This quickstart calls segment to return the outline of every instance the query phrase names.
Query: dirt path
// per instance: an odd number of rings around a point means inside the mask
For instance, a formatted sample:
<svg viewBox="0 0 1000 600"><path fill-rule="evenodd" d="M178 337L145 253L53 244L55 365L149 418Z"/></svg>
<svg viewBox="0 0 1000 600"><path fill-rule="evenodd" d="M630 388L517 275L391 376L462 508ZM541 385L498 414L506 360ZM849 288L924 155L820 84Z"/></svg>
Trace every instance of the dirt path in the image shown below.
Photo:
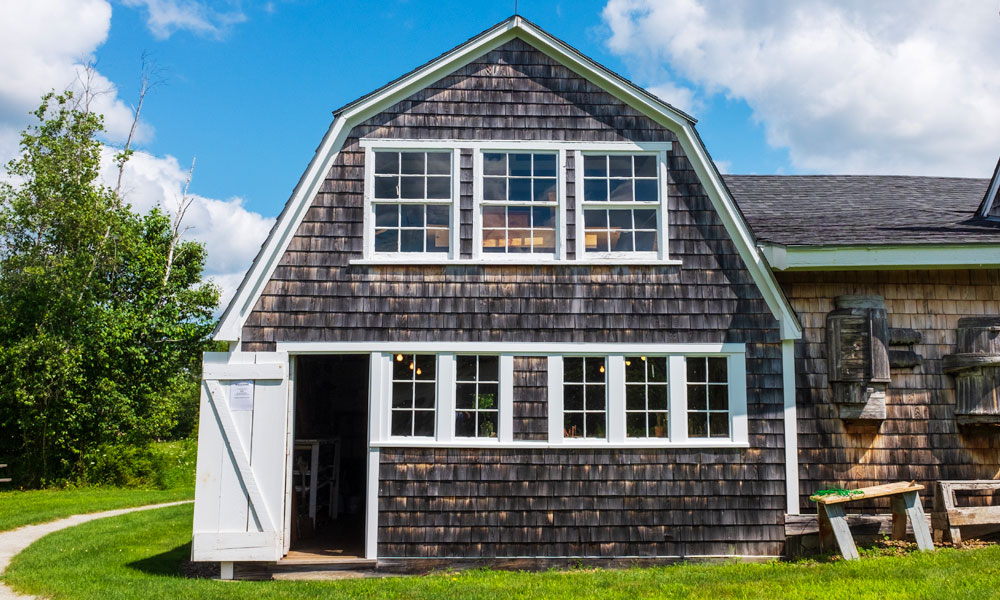
<svg viewBox="0 0 1000 600"><path fill-rule="evenodd" d="M133 512L160 508L191 503L192 501L182 501L135 507L72 516L46 523L25 526L14 530L0 533L0 574L3 574L13 557L47 534L97 519L111 517ZM0 600L26 600L33 597L19 595L2 583L0 583Z"/></svg>

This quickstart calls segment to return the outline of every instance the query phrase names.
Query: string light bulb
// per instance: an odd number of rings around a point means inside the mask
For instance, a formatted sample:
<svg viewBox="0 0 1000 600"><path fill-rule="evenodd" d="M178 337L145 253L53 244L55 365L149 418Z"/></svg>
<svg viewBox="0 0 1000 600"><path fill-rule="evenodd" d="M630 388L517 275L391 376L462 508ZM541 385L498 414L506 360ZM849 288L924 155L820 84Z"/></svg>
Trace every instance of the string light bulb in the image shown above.
<svg viewBox="0 0 1000 600"><path fill-rule="evenodd" d="M599 372L602 373L606 372L605 371L605 368L602 364L599 368Z"/></svg>
<svg viewBox="0 0 1000 600"><path fill-rule="evenodd" d="M417 376L422 374L422 370L418 368L416 371Z"/></svg>
<svg viewBox="0 0 1000 600"><path fill-rule="evenodd" d="M631 365L631 361L630 360L626 360L625 362L626 366L630 366Z"/></svg>
<svg viewBox="0 0 1000 600"><path fill-rule="evenodd" d="M397 354L396 357L396 361L398 362L402 362L404 357L403 356L402 354Z"/></svg>
<svg viewBox="0 0 1000 600"><path fill-rule="evenodd" d="M642 356L639 358L643 361L646 361L646 356Z"/></svg>
<svg viewBox="0 0 1000 600"><path fill-rule="evenodd" d="M412 362L410 363L409 364L409 370L414 370L414 363Z"/></svg>

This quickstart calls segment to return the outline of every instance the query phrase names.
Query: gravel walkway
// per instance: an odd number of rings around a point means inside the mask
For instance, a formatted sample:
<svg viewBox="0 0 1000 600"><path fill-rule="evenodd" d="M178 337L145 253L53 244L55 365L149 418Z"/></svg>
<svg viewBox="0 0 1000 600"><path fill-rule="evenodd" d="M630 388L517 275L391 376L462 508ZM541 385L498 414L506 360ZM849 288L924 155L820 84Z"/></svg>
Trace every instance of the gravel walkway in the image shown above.
<svg viewBox="0 0 1000 600"><path fill-rule="evenodd" d="M18 529L0 533L0 575L4 572L13 557L44 536L50 533L97 519L116 516L132 512L154 509L190 503L190 500L112 510L103 512L76 515L50 522L34 525L25 526ZM0 581L0 600L25 600L33 597L16 594Z"/></svg>

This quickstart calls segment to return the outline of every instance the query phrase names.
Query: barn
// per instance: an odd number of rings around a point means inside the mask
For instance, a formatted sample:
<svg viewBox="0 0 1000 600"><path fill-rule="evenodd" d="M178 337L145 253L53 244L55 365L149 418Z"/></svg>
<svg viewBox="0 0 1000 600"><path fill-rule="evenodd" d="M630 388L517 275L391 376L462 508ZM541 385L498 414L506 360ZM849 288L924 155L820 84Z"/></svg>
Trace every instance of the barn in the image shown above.
<svg viewBox="0 0 1000 600"><path fill-rule="evenodd" d="M332 124L215 331L229 350L204 356L192 559L219 562L231 578L234 563L314 562L389 565L442 563L541 564L578 559L625 562L731 557L775 558L786 552L788 522L813 508L807 496L821 487L852 487L897 480L1000 478L1000 340L1000 175L989 179L853 176L722 176L688 115L613 73L522 17L514 16L334 113Z"/></svg>

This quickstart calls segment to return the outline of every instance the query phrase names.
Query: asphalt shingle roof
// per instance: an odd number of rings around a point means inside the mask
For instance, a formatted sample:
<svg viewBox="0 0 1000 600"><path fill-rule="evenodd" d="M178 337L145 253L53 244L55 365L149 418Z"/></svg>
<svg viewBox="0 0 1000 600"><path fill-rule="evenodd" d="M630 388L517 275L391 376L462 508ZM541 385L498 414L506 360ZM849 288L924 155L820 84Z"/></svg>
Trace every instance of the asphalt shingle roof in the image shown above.
<svg viewBox="0 0 1000 600"><path fill-rule="evenodd" d="M986 179L897 176L812 175L792 176L723 175L725 182L759 241L791 245L835 245L1000 243L1000 223L976 217L976 213L990 182Z"/></svg>

